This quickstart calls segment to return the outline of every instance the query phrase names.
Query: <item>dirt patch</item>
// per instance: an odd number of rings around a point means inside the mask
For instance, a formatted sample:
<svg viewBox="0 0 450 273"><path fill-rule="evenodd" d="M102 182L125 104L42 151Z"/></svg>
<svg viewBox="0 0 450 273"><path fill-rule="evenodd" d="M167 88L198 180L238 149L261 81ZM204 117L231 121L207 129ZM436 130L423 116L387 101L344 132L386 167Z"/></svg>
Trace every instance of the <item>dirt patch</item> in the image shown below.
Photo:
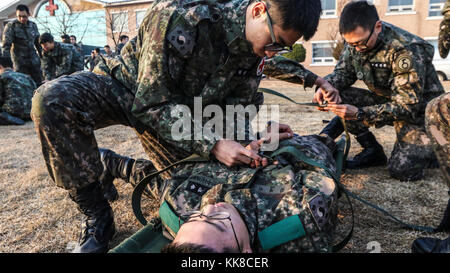
<svg viewBox="0 0 450 273"><path fill-rule="evenodd" d="M33 123L29 122L23 126L0 126L0 253L46 252L68 252L67 247L77 241L80 232L81 214L77 211L73 202L69 199L65 190L56 187L48 175L41 152L40 144L36 136ZM427 169L425 179L415 182L401 182L390 178L388 171L384 166L362 170L349 170L343 176L342 181L352 191L369 201L381 206L406 222L415 224L435 226L440 222L448 199L447 190L440 173L437 169ZM375 246L379 246L381 252L394 253L410 252L411 243L416 237L428 235L403 229L398 225L375 210L357 201L352 200L355 211L355 225L354 236L342 252L368 252ZM280 113L280 122L289 124L297 134L317 134L324 126L321 120L330 120L334 114L319 112L307 107L299 107L267 94L265 103L279 105ZM112 126L95 132L99 146L111 149L121 154L136 158L146 157L138 139L132 129L122 126ZM111 244L112 248L142 227L134 216L131 209L131 200L132 186L121 181L115 181L121 197L112 206L115 214L116 232ZM297 101L310 102L313 94L312 90L304 91L303 87L278 81L265 80L262 86L280 91ZM391 154L396 134L391 126L372 131L383 146L386 153ZM337 230L340 239L349 231L351 222L350 211L345 199L341 198L339 220ZM146 201L144 209L149 217L157 212L155 204ZM351 157L360 151L360 145L352 138ZM450 83L445 82L446 90L450 90ZM446 234L440 233L435 236L446 238Z"/></svg>

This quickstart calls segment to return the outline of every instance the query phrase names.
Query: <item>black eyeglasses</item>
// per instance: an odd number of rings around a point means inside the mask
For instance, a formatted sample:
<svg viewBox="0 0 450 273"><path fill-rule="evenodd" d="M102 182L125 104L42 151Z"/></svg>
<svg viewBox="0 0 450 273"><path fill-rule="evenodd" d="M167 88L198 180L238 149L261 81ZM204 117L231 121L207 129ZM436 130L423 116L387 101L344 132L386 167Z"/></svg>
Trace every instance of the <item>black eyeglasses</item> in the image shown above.
<svg viewBox="0 0 450 273"><path fill-rule="evenodd" d="M292 46L284 46L280 44L276 41L276 38L273 29L272 23L267 7L264 2L258 1L265 5L266 6L267 20L268 25L272 41L272 43L264 46L264 50L266 51L270 51L282 53L292 52L293 48Z"/></svg>
<svg viewBox="0 0 450 273"><path fill-rule="evenodd" d="M194 218L198 218L205 217L209 220L223 220L228 219L230 222L236 242L237 245L240 253L242 253L241 247L240 247L231 218L230 213L226 212L218 212L212 213L208 215L205 214L201 211L189 211L179 216L179 228L181 225L181 221L182 219L186 219L185 221L183 220L183 224L190 222L197 221L195 220L191 220Z"/></svg>
<svg viewBox="0 0 450 273"><path fill-rule="evenodd" d="M367 39L364 40L366 41L360 41L353 43L347 43L350 47L354 48L358 47L360 50L364 50L368 49L368 48L367 44L371 37L374 31L376 24L375 24L372 29Z"/></svg>

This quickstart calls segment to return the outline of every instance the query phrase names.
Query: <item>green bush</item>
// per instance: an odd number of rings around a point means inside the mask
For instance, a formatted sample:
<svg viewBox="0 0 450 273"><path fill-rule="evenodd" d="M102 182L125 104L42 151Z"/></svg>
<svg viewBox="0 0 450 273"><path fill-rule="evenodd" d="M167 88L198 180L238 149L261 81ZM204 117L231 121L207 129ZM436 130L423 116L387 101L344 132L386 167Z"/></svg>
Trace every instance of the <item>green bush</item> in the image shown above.
<svg viewBox="0 0 450 273"><path fill-rule="evenodd" d="M293 47L293 51L288 53L282 54L282 56L293 60L300 63L304 61L306 56L306 50L303 46L302 44L294 44Z"/></svg>

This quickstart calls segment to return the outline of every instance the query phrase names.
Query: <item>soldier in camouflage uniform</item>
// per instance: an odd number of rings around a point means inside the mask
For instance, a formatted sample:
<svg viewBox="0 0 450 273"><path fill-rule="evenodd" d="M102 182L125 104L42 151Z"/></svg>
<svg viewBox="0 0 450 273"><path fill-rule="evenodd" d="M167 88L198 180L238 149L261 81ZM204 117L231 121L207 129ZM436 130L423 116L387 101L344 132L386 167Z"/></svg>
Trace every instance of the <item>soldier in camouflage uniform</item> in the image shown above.
<svg viewBox="0 0 450 273"><path fill-rule="evenodd" d="M180 1L166 0L153 3L140 27L138 36L126 44L118 57L100 62L94 70L95 74L88 72L78 72L47 83L38 90L33 98L32 117L41 142L45 161L50 175L57 185L66 189L84 215L83 234L76 251L85 252L106 251L109 239L114 232L114 222L110 205L103 196L100 181L103 171L113 169L120 173L127 173L129 165L122 162L109 165L101 162L111 162L103 152L99 152L93 130L116 124L120 124L134 128L152 163L152 170L161 168L195 153L211 160L217 160L229 167L262 161L258 153L244 148L252 140L248 138L237 141L223 139L221 135L205 134L198 140L192 133L191 138L175 140L172 135L172 126L181 116L172 114L181 104L193 109L194 97L201 97L202 106L217 105L225 111L226 105L262 105L263 97L257 90L264 67L265 58L293 44L302 36L308 41L316 31L321 11L320 2L313 0L252 2L248 0L212 1L201 2L186 0ZM278 68L278 75L289 74L296 81L310 87L316 84L325 89L333 88L321 78L296 63L281 57L270 61L270 66ZM273 23L269 24L268 10L272 11ZM248 136L248 126L244 126L244 135ZM282 10L266 6L283 6ZM203 126L194 121L192 126Z"/></svg>
<svg viewBox="0 0 450 273"><path fill-rule="evenodd" d="M27 5L18 5L16 11L17 19L10 22L6 25L3 33L2 44L2 55L12 59L14 70L18 72L30 75L39 87L42 81L42 75L39 56L41 55L41 48L38 42L39 34L38 28L34 22L27 20L30 15Z"/></svg>
<svg viewBox="0 0 450 273"><path fill-rule="evenodd" d="M0 57L0 125L22 125L26 121L30 120L31 102L33 93L36 88L36 85L30 76L12 70L12 64L9 58Z"/></svg>
<svg viewBox="0 0 450 273"><path fill-rule="evenodd" d="M77 39L75 35L70 35L70 43L73 45L80 55L81 56L83 56L83 53L81 41L80 43L77 43Z"/></svg>
<svg viewBox="0 0 450 273"><path fill-rule="evenodd" d="M391 176L402 181L422 179L425 168L430 167L435 160L434 154L424 127L425 108L428 102L444 92L432 62L434 51L433 46L416 36L390 24L380 21L375 6L364 1L351 2L344 7L340 21L340 31L346 41L346 45L336 66L333 73L325 77L338 91L343 104L331 104L324 110L329 110L346 119L349 132L355 135L364 150L352 160L347 161L346 168L359 168L386 164L387 160L382 147L369 130L369 126L381 127L385 125L393 125L396 131L397 137L388 165ZM333 138L341 133L343 129L340 121L336 119L323 130ZM322 101L331 95L319 89L315 95L315 100ZM351 87L357 80L364 81L370 90Z"/></svg>
<svg viewBox="0 0 450 273"><path fill-rule="evenodd" d="M450 109L450 94L448 92L432 100L427 106L425 120L426 128L438 160L443 177L449 189L450 196ZM444 240L426 237L428 238L419 238L414 241L412 247L412 252L417 253L450 253L450 237ZM447 0L443 10L444 18L440 25L439 42L439 51L442 58L446 58L448 54L450 45L450 0ZM450 198L442 221L437 230L444 231L450 232Z"/></svg>
<svg viewBox="0 0 450 273"><path fill-rule="evenodd" d="M81 56L72 44L55 42L53 36L49 33L44 33L39 37L39 41L44 51L41 59L44 78L45 81L49 81L59 77L63 75L67 75L77 71L82 71L84 66L83 60Z"/></svg>

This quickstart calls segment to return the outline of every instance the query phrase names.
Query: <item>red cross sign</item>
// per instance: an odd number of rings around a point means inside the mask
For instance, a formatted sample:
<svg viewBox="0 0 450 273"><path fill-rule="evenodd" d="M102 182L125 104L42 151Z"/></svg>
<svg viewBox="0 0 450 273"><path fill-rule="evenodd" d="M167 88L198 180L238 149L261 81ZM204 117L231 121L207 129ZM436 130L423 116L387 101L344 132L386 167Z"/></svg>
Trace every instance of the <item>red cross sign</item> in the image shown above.
<svg viewBox="0 0 450 273"><path fill-rule="evenodd" d="M55 10L58 10L58 5L56 5L54 4L54 0L50 0L48 1L49 5L45 8L48 12L49 10L50 16L55 16Z"/></svg>

